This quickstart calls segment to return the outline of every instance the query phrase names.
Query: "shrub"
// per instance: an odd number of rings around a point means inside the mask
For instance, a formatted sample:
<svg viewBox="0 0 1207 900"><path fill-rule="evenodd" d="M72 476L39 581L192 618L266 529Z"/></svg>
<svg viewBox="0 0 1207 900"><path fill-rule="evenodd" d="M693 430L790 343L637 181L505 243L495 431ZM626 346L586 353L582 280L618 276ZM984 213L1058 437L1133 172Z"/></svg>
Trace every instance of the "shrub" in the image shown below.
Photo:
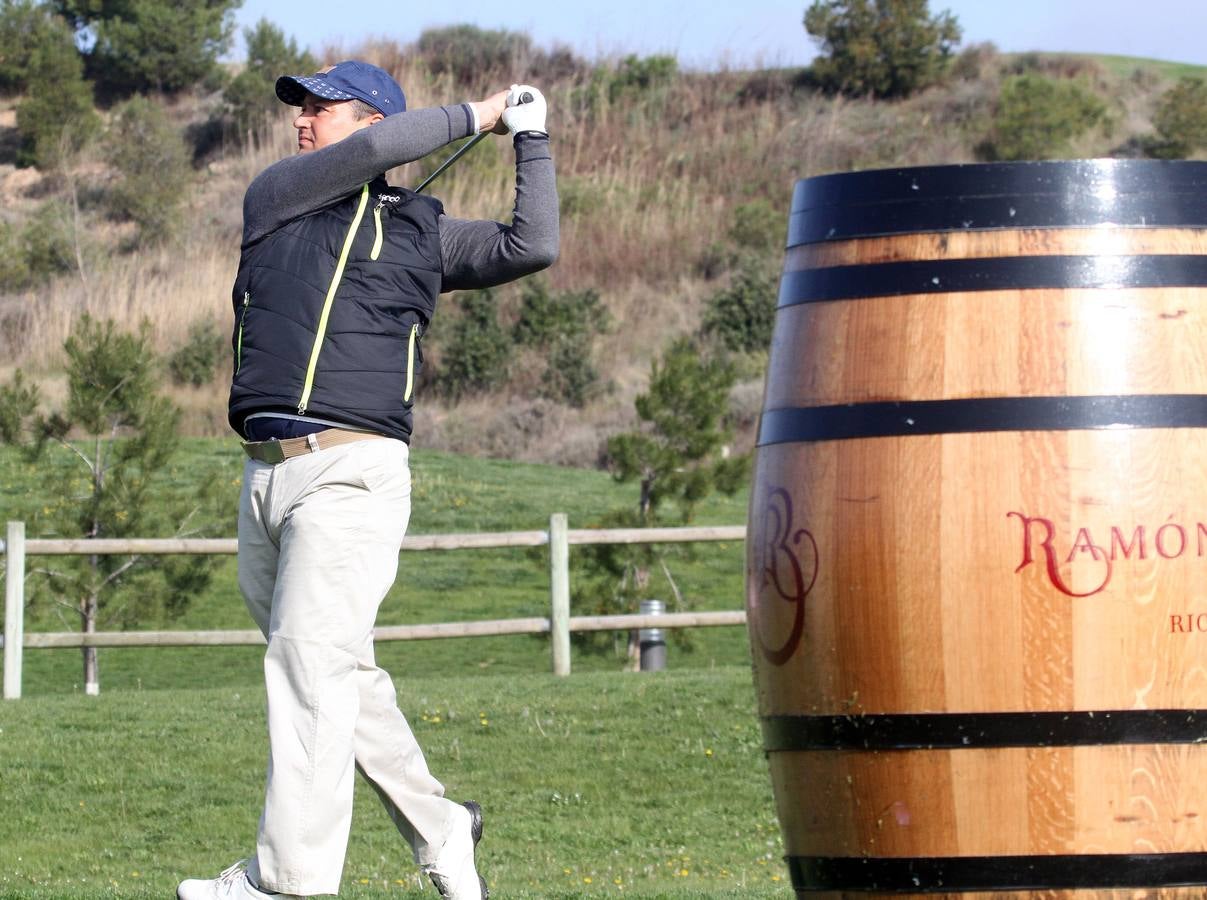
<svg viewBox="0 0 1207 900"><path fill-rule="evenodd" d="M522 346L546 347L567 336L600 334L610 326L610 316L596 291L589 289L580 292L570 291L551 294L543 280L534 279L525 283L519 314L513 329L513 339Z"/></svg>
<svg viewBox="0 0 1207 900"><path fill-rule="evenodd" d="M1040 75L1026 74L1009 78L1003 83L990 135L980 149L984 157L997 160L1024 160L1058 158L1068 154L1071 141L1097 126L1108 124L1107 106L1099 98L1076 82L1050 79Z"/></svg>
<svg viewBox="0 0 1207 900"><path fill-rule="evenodd" d="M760 69L747 75L735 96L737 103L741 106L774 103L791 96L797 88L797 80L800 75L799 70L779 69Z"/></svg>
<svg viewBox="0 0 1207 900"><path fill-rule="evenodd" d="M71 210L63 201L51 200L40 205L33 215L20 227L0 221L0 291L18 291L39 283L52 276L74 270L77 264L75 259L76 237Z"/></svg>
<svg viewBox="0 0 1207 900"><path fill-rule="evenodd" d="M777 264L786 242L787 216L762 198L735 206L725 240L710 243L704 246L693 262L697 273L706 280L712 280L735 268L740 268L748 257L757 257L769 264Z"/></svg>
<svg viewBox="0 0 1207 900"><path fill-rule="evenodd" d="M786 241L787 223L786 213L774 207L765 199L757 199L746 203L738 205L733 211L733 220L728 232L730 240L734 246L746 250L769 254L782 250Z"/></svg>
<svg viewBox="0 0 1207 900"><path fill-rule="evenodd" d="M950 69L950 75L955 78L963 80L973 81L983 78L992 73L999 63L999 55L997 47L991 42L982 42L965 47L954 59Z"/></svg>
<svg viewBox="0 0 1207 900"><path fill-rule="evenodd" d="M290 73L308 73L317 69L318 64L308 52L299 50L293 38L287 38L282 30L265 19L261 19L254 28L245 28L243 34L247 49L247 62L243 71L231 81L223 94L227 115L240 137L261 126L280 109L281 105L275 94L275 81L280 75Z"/></svg>
<svg viewBox="0 0 1207 900"><path fill-rule="evenodd" d="M537 84L549 84L567 78L584 76L589 70L589 64L575 54L571 48L564 45L556 44L549 50L537 49L532 51L526 70L528 74L525 80L529 80Z"/></svg>
<svg viewBox="0 0 1207 900"><path fill-rule="evenodd" d="M656 55L644 58L633 55L629 55L622 59L617 69L610 76L608 82L608 97L611 102L617 102L623 95L647 93L668 86L673 80L678 70L676 58L669 55Z"/></svg>
<svg viewBox="0 0 1207 900"><path fill-rule="evenodd" d="M1151 142L1151 155L1167 158L1187 157L1196 150L1207 146L1207 82L1197 77L1183 77L1171 88L1161 95L1153 120L1158 140Z"/></svg>
<svg viewBox="0 0 1207 900"><path fill-rule="evenodd" d="M777 298L777 276L775 270L756 257L747 256L740 265L729 286L714 293L707 301L701 328L703 334L715 339L728 350L739 353L766 351L770 345L776 312Z"/></svg>
<svg viewBox="0 0 1207 900"><path fill-rule="evenodd" d="M173 384L200 387L213 381L217 368L226 358L226 339L216 324L211 319L200 319L192 323L186 341L168 356L167 365Z"/></svg>
<svg viewBox="0 0 1207 900"><path fill-rule="evenodd" d="M870 95L882 98L902 98L941 80L953 49L960 40L961 30L955 18L948 11L931 17L927 0L815 0L805 12L804 27L820 46L823 54L811 65L811 79L824 90L853 95Z"/></svg>
<svg viewBox="0 0 1207 900"><path fill-rule="evenodd" d="M21 290L29 284L30 276L28 265L22 251L19 230L8 222L0 221L0 292L9 292Z"/></svg>
<svg viewBox="0 0 1207 900"><path fill-rule="evenodd" d="M182 135L168 120L161 106L138 95L125 103L117 110L107 137L107 159L122 176L109 195L112 212L131 220L138 226L139 240L154 243L171 238L179 224L191 174L190 156Z"/></svg>
<svg viewBox="0 0 1207 900"><path fill-rule="evenodd" d="M460 298L460 314L453 323L447 343L442 349L448 361L444 366L439 384L440 390L454 401L470 393L497 386L506 380L510 353L508 337L498 321L496 298L491 289L463 293Z"/></svg>
<svg viewBox="0 0 1207 900"><path fill-rule="evenodd" d="M21 243L26 267L32 282L38 282L53 276L74 270L77 264L75 256L76 240L73 212L65 201L51 200L40 205L22 229Z"/></svg>
<svg viewBox="0 0 1207 900"><path fill-rule="evenodd" d="M22 141L17 162L50 171L61 169L70 157L79 151L99 127L91 86L83 79L83 65L68 27L59 20L52 20L41 37L41 42L30 50L25 95L17 108L17 129Z"/></svg>
<svg viewBox="0 0 1207 900"><path fill-rule="evenodd" d="M1053 78L1070 80L1075 79L1100 87L1104 85L1107 77L1106 71L1098 61L1086 56L1055 53L1028 52L1012 56L1003 66L1003 70L1006 75L1038 74Z"/></svg>
<svg viewBox="0 0 1207 900"><path fill-rule="evenodd" d="M516 344L540 349L545 352L546 365L541 377L541 396L581 408L598 384L600 377L591 360L591 351L594 338L610 326L610 317L597 292L589 289L579 292L569 291L553 294L548 291L543 281L533 280L526 283L517 320L513 328L513 338Z"/></svg>
<svg viewBox="0 0 1207 900"><path fill-rule="evenodd" d="M532 51L531 39L527 34L499 29L484 29L468 23L449 26L425 29L414 46L433 74L448 74L461 85L474 85L487 81L492 75L515 72Z"/></svg>
<svg viewBox="0 0 1207 900"><path fill-rule="evenodd" d="M551 400L564 403L575 408L582 408L597 391L600 381L600 373L591 360L590 340L580 337L563 337L556 340L547 351L547 363L542 376L540 395Z"/></svg>

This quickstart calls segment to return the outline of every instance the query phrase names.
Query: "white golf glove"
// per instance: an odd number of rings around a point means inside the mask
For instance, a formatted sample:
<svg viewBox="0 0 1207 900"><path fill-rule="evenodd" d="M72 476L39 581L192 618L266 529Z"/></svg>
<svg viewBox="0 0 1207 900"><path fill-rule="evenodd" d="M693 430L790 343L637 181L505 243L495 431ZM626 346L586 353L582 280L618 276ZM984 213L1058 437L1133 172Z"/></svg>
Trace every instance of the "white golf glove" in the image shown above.
<svg viewBox="0 0 1207 900"><path fill-rule="evenodd" d="M507 107L502 114L502 119L513 136L521 132L536 132L547 135L546 123L547 103L542 93L537 89L529 85L518 85L512 84L507 100Z"/></svg>

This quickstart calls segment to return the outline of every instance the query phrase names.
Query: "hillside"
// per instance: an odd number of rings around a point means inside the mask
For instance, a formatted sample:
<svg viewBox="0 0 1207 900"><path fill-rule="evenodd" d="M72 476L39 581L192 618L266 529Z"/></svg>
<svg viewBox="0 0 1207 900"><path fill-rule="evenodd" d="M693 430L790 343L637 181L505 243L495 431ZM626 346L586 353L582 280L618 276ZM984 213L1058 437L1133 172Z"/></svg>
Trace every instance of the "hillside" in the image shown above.
<svg viewBox="0 0 1207 900"><path fill-rule="evenodd" d="M590 466L600 462L604 437L633 422L632 399L643 387L652 361L675 336L699 333L709 302L749 263L764 272L765 303L771 304L793 182L827 172L891 166L975 162L987 153L1003 83L1023 73L1074 85L1102 105L1095 126L1071 138L1059 152L1078 158L1141 153L1159 98L1188 68L1148 61L1030 54L1005 57L989 46L970 46L955 60L946 83L899 102L833 97L808 89L797 71L685 73L663 59L542 62L540 71L480 71L474 84L438 73L411 47L384 41L360 48L326 48L323 58L367 57L396 73L413 108L473 99L514 80L533 80L547 92L563 219L561 258L540 282L551 294L595 291L609 323L584 358L599 375L577 406L549 395L545 356L538 348L512 348L510 369L454 400L440 387L463 296L447 296L425 348L429 362L416 417L417 446L492 456ZM221 93L182 95L165 103L173 123L194 136L194 175L178 188L187 195L186 228L168 241L152 245L107 213L103 201L114 176L98 150L82 158L68 184L14 165L13 97L0 112L0 185L7 228L26 228L71 186L76 211L54 226L76 244L69 270L30 287L0 293L0 383L19 366L41 381L51 401L61 394L60 348L74 318L85 311L135 327L145 319L164 353L182 346L198 323L211 323L215 333L228 334L229 288L237 258L242 190L257 170L294 150L290 114L283 106L264 130L238 139L229 133L217 141L204 126L221 107ZM507 219L512 201L511 147L502 139L484 143L445 174L433 189L453 216ZM171 388L192 435L224 434L225 369L218 365L208 385ZM740 444L749 444L760 401L763 356L756 352L740 359L741 381L731 397ZM530 286L519 283L495 292L504 341ZM414 186L435 162L425 159L390 174L394 183Z"/></svg>

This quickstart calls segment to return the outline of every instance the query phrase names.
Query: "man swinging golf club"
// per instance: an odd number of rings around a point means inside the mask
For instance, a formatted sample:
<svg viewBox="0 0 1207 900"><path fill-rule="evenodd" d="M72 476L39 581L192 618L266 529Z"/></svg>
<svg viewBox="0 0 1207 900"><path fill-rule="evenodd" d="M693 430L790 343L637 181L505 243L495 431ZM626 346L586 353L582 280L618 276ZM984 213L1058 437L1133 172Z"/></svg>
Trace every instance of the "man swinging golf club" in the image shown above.
<svg viewBox="0 0 1207 900"><path fill-rule="evenodd" d="M474 860L484 821L477 803L446 800L399 708L390 676L374 664L373 627L378 607L393 582L410 509L409 443L421 341L441 292L492 286L550 266L558 249L558 205L542 95L532 86L516 86L477 102L407 112L403 91L386 71L364 62L346 60L312 76L284 76L275 84L278 98L301 109L295 120L299 153L265 169L246 190L241 258L234 286L233 375L228 418L247 451L238 525L238 579L249 610L268 642L264 662L269 743L267 786L254 856L209 880L184 880L176 890L179 900L245 900L338 893L351 820L354 768L371 783L420 866L444 898L482 900L489 895ZM481 131L513 135L516 158L516 197L511 224L452 218L435 199L385 183L383 172Z"/></svg>

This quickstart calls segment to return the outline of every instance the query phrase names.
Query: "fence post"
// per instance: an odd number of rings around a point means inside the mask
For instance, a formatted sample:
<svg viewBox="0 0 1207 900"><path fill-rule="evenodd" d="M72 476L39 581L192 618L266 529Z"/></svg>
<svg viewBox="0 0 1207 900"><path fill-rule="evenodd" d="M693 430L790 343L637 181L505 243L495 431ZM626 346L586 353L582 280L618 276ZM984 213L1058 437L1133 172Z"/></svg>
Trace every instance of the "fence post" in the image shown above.
<svg viewBox="0 0 1207 900"><path fill-rule="evenodd" d="M8 521L5 550L6 558L3 697L3 699L19 699L21 695L24 599L23 588L25 576L25 536L24 521Z"/></svg>
<svg viewBox="0 0 1207 900"><path fill-rule="evenodd" d="M570 611L568 521L565 513L555 513L550 516L549 535L550 562L551 606L550 622L553 671L555 675L564 676L569 675L571 670L569 623Z"/></svg>

